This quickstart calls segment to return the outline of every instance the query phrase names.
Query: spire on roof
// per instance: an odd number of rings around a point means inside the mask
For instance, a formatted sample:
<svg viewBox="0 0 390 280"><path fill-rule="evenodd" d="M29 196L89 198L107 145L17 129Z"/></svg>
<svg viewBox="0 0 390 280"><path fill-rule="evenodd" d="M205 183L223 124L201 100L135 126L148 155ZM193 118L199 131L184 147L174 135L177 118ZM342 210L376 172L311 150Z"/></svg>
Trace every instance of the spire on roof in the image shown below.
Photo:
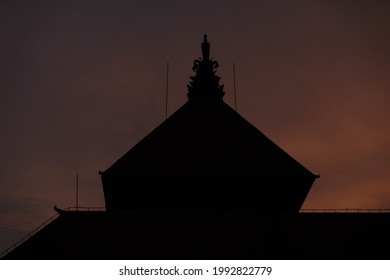
<svg viewBox="0 0 390 280"><path fill-rule="evenodd" d="M196 75L190 77L191 81L187 86L188 87L188 91L187 95L190 100L195 99L222 99L225 94L223 90L224 85L219 85L220 76L215 75L216 70L219 66L218 62L212 58L210 60L210 44L207 40L207 34L205 34L204 39L201 45L202 53L202 58L194 60L194 64L192 68Z"/></svg>
<svg viewBox="0 0 390 280"><path fill-rule="evenodd" d="M204 40L202 44L201 44L203 60L209 61L207 60L209 60L210 48L210 44L207 40L207 34L204 34Z"/></svg>

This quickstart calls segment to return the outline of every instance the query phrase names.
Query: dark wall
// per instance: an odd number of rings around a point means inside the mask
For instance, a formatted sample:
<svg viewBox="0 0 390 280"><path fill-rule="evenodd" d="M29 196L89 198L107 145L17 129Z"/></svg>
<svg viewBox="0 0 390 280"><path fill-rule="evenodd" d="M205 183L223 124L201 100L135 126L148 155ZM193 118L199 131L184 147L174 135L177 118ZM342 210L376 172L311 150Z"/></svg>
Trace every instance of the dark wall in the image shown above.
<svg viewBox="0 0 390 280"><path fill-rule="evenodd" d="M179 213L261 213L279 212L298 213L314 180L314 177L295 177L291 176L281 177L267 177L253 176L249 177L231 176L220 177L216 176L174 176L170 177L158 176L131 176L126 174L122 176L118 175L113 176L107 175L102 176L105 199L107 211L128 211L142 213L146 212Z"/></svg>

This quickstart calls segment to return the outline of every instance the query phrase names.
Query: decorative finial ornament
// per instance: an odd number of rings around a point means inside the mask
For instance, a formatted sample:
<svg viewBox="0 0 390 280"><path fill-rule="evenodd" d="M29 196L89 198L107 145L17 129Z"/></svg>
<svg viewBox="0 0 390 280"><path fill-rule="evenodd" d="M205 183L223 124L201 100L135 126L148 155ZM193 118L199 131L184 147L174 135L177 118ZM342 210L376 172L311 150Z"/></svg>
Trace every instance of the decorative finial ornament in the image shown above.
<svg viewBox="0 0 390 280"><path fill-rule="evenodd" d="M213 59L210 59L210 44L207 39L207 34L204 34L204 39L201 45L202 53L202 58L194 60L194 64L192 68L196 75L189 78L191 79L190 84L187 85L188 89L187 97L191 100L206 100L222 100L224 93L223 89L224 85L219 85L220 76L219 78L216 74L215 76L216 70L219 66L218 62Z"/></svg>
<svg viewBox="0 0 390 280"><path fill-rule="evenodd" d="M204 40L202 44L201 43L202 48L202 52L203 60L209 61L207 60L209 60L210 52L210 45L208 41L207 40L207 34L204 34Z"/></svg>

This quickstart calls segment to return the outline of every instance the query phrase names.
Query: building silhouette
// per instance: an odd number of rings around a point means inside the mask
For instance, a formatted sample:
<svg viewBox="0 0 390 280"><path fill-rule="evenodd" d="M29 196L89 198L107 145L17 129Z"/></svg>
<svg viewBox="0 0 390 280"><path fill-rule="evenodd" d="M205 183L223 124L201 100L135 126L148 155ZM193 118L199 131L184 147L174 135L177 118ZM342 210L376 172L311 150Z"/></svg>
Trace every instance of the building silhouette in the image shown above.
<svg viewBox="0 0 390 280"><path fill-rule="evenodd" d="M193 68L195 75L188 86L188 101L172 115L143 139L110 167L101 174L107 211L131 211L142 212L146 211L181 212L248 212L252 213L271 212L298 212L306 197L316 177L247 121L223 101L224 91L216 72L218 62L210 58L210 45L205 34L202 45L202 58L195 60Z"/></svg>
<svg viewBox="0 0 390 280"><path fill-rule="evenodd" d="M210 45L205 34L201 45L202 57L194 61L193 69L195 73L188 86L188 101L106 170L99 173L101 177L107 211L76 211L56 209L59 216L18 246L6 252L3 259L359 259L386 258L389 250L390 216L386 213L346 213L323 211L326 213L301 213L300 209L315 180L320 176L315 175L284 151L223 101L224 90L216 73L218 62L210 57Z"/></svg>

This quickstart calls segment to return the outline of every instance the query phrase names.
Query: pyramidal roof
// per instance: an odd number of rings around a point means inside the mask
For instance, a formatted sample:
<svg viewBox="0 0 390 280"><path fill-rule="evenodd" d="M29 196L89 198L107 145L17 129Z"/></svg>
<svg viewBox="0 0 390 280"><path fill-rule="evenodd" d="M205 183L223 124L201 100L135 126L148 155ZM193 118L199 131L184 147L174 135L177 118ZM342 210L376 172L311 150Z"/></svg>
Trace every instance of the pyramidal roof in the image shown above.
<svg viewBox="0 0 390 280"><path fill-rule="evenodd" d="M125 154L103 173L130 173L136 175L217 175L228 176L232 175L271 176L306 176L312 173L288 154L228 105L222 101L216 102L194 102L190 100Z"/></svg>
<svg viewBox="0 0 390 280"><path fill-rule="evenodd" d="M220 77L216 76L217 61L209 58L210 45L207 40L207 35L204 35L204 40L202 44L202 58L196 59L192 68L195 73L188 86L188 101L180 108L151 132L106 170L101 174L114 173L130 173L136 175L236 175L271 176L303 176L314 175L228 105L223 100L224 93L223 86L219 84Z"/></svg>
<svg viewBox="0 0 390 280"><path fill-rule="evenodd" d="M277 189L287 185L289 193L294 192L295 187L300 194L300 204L302 204L316 176L288 154L223 101L224 92L223 85L218 84L220 79L216 74L218 62L210 58L210 45L205 34L202 46L202 58L196 59L192 68L195 73L188 86L188 101L180 108L133 147L106 170L101 172L107 210L110 208L108 200L121 197L119 190L132 189L130 180L136 176L156 176L160 175L179 176L252 176L279 181ZM305 187L295 181L305 182Z"/></svg>

